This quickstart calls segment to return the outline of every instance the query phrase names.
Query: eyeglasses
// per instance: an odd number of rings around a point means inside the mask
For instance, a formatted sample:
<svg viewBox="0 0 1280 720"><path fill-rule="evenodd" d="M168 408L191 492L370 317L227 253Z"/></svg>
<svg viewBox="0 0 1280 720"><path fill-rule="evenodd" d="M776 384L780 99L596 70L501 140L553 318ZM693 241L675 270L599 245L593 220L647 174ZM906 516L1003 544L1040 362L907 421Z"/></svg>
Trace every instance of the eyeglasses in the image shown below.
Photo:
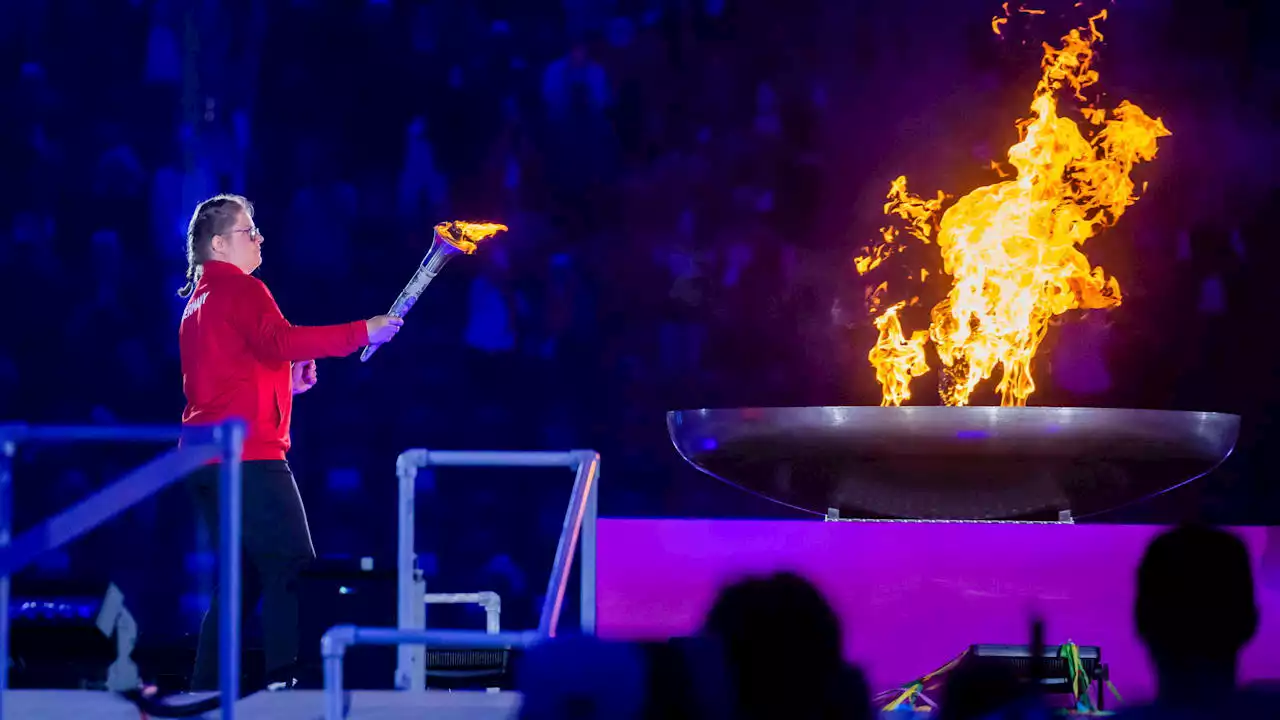
<svg viewBox="0 0 1280 720"><path fill-rule="evenodd" d="M263 234L260 228L255 226L250 228L238 228L231 231L236 233L243 232L249 235L250 239L263 240Z"/></svg>

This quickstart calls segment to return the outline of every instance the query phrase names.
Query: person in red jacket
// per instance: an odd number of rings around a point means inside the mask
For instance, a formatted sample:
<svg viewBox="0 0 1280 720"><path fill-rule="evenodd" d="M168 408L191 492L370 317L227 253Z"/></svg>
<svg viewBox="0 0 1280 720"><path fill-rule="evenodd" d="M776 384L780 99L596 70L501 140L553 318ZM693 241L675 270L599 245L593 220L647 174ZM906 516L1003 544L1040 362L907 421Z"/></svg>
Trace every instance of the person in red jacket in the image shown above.
<svg viewBox="0 0 1280 720"><path fill-rule="evenodd" d="M242 546L247 562L244 582L246 611L250 612L261 597L266 668L269 681L290 682L298 654L298 603L296 585L302 569L315 557L303 504L287 459L293 396L307 391L317 382L316 358L347 356L366 345L392 340L403 321L386 315L337 325L308 327L291 325L283 316L267 287L252 274L262 263L263 235L255 224L252 203L237 195L220 195L198 204L189 223L187 283L178 294L188 299L178 331L186 406L182 419L184 427L206 426L237 417L247 422L242 471ZM217 689L217 592L202 624L192 682L193 690ZM196 472L188 481L196 505L215 541L218 528L218 470L215 464Z"/></svg>

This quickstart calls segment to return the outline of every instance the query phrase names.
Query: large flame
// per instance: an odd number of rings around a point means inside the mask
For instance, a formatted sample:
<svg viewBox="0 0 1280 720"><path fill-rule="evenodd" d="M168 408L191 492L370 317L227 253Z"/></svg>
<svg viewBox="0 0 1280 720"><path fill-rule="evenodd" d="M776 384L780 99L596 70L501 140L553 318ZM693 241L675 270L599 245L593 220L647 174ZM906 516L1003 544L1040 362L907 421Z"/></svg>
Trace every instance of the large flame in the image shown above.
<svg viewBox="0 0 1280 720"><path fill-rule="evenodd" d="M494 223L477 223L462 221L452 221L437 224L434 229L436 234L445 241L461 250L466 254L473 254L480 242L508 229L505 225Z"/></svg>
<svg viewBox="0 0 1280 720"><path fill-rule="evenodd" d="M900 219L907 235L939 248L944 272L953 279L948 296L933 308L928 336L942 364L938 390L945 405L967 405L975 386L1002 368L998 389L1002 406L1022 406L1035 389L1031 363L1052 319L1070 310L1110 308L1122 301L1117 281L1090 263L1081 250L1085 241L1116 221L1136 198L1131 172L1136 163L1154 158L1159 138L1170 134L1163 124L1126 100L1110 111L1085 105L1080 111L1091 130L1087 139L1076 122L1058 114L1057 93L1069 88L1077 99L1084 102L1083 90L1096 82L1099 74L1091 68L1094 44L1102 39L1095 22L1105 18L1105 10L1090 20L1087 28L1072 30L1056 48L1045 43L1041 78L1031 102L1031 117L1018 123L1021 139L1006 155L1015 174L1008 180L976 189L941 212L947 196L924 199L907 192L905 176L893 181L884 212ZM883 405L899 405L910 397L909 381L927 372L925 330L904 338L899 312L904 302L885 309L875 322L880 336L868 356L882 387ZM867 273L904 246L898 229L886 227L879 242L854 260L859 273ZM872 296L872 309L880 310L882 285Z"/></svg>

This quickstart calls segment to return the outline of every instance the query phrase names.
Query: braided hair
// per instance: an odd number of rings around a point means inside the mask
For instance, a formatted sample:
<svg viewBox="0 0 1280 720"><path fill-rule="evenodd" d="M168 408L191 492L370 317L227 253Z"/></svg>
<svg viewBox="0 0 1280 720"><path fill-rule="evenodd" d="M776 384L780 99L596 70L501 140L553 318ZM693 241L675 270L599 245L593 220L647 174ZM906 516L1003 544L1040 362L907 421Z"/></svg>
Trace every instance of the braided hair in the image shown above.
<svg viewBox="0 0 1280 720"><path fill-rule="evenodd" d="M186 275L187 283L178 290L179 297L187 298L191 295L203 270L203 264L212 258L212 240L214 236L225 234L231 230L242 211L252 217L254 207L245 197L232 194L219 194L200 203L195 210L190 221L186 241L186 250L188 265Z"/></svg>

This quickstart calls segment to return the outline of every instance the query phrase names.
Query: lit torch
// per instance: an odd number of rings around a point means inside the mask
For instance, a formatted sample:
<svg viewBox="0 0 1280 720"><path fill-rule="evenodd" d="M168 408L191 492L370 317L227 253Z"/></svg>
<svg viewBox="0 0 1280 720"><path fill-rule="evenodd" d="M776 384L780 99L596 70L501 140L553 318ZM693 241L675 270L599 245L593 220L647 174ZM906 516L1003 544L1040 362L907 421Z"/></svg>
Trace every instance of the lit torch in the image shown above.
<svg viewBox="0 0 1280 720"><path fill-rule="evenodd" d="M451 259L460 254L472 254L477 250L478 243L503 231L508 230L507 226L493 223L473 223L461 221L438 223L434 229L433 241L420 266L395 301L387 315L403 318L412 308L425 289ZM369 345L363 350L360 360L366 363L380 345Z"/></svg>

